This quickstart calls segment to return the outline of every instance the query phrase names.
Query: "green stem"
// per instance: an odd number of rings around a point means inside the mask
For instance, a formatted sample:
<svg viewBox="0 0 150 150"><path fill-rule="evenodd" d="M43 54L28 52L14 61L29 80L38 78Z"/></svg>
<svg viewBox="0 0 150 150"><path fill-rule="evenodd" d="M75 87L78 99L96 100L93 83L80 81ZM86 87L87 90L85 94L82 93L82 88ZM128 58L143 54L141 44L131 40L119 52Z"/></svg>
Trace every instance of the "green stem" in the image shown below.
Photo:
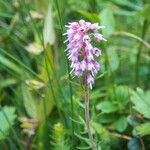
<svg viewBox="0 0 150 150"><path fill-rule="evenodd" d="M104 51L104 55L105 61L104 63L105 67L105 71L107 72L105 76L104 75L105 81L105 86L109 88L111 84L115 83L114 82L114 78L115 80L114 75L114 74L112 70L110 65L108 53L106 49L107 49L105 45L105 43L103 47Z"/></svg>
<svg viewBox="0 0 150 150"><path fill-rule="evenodd" d="M89 8L90 8L92 13L97 13L97 1L95 0L89 0Z"/></svg>
<svg viewBox="0 0 150 150"><path fill-rule="evenodd" d="M49 63L52 70L52 72L56 79L57 84L59 85L60 91L62 95L63 96L64 96L62 92L60 87L61 87L59 82L59 78L58 80L57 75L53 66L51 62L51 61L46 53L46 49L44 45L44 43L43 36L40 35L37 28L36 24L32 17L30 13L29 14L29 15L32 21L33 26L35 30L36 31L41 43L44 50L44 54L45 58L46 70L48 76L49 84L49 85L51 89L52 94L57 110L60 117L64 124L66 124L66 123L65 119L60 110L56 97L54 93L54 90L52 84L52 80L50 79L50 75L48 67L48 64ZM28 13L30 9L28 5L27 7L28 9ZM43 106L46 106L46 104L43 104ZM45 103L45 101L42 102ZM46 61L48 60L48 62ZM64 98L65 100L65 97ZM45 107L44 108L45 110Z"/></svg>
<svg viewBox="0 0 150 150"><path fill-rule="evenodd" d="M140 73L140 64L142 49L142 44L140 44L138 50L136 57L136 61L135 72L135 83L137 87L139 84L139 80L140 76L139 71ZM145 18L142 29L142 33L141 38L144 39L145 37L147 25L147 21Z"/></svg>
<svg viewBox="0 0 150 150"><path fill-rule="evenodd" d="M47 75L48 75L49 83L51 90L54 101L59 115L62 120L64 124L66 124L65 121L65 119L60 111L60 108L59 108L57 99L54 93L54 91L53 87L51 83L52 83L52 80L50 78L49 74L50 74L48 69L48 65L46 60L46 56L45 56L45 60ZM46 55L46 53L44 54Z"/></svg>
<svg viewBox="0 0 150 150"><path fill-rule="evenodd" d="M64 100L65 98L65 97L62 91L58 76L57 75L57 74L54 67L53 66L51 61L49 57L47 57L49 56L45 54L45 56L48 60L48 62L52 71L53 74L56 79L56 81L58 85L60 92L63 97ZM35 30L37 33L41 43L45 53L47 53L46 49L44 45L44 41L43 36L40 36L39 32L40 33L37 28L36 24L32 17L30 13L29 14L29 15L32 21L33 25L35 28Z"/></svg>
<svg viewBox="0 0 150 150"><path fill-rule="evenodd" d="M4 143L5 147L4 149L7 149L7 147L11 146L9 147L13 149L11 150L18 150L16 143L15 145L11 138L7 137L8 136L4 133L5 132L0 129L0 133L5 137L6 137L6 140L9 141L7 142L11 144L9 146L7 145L6 144L3 140L1 141L3 145Z"/></svg>
<svg viewBox="0 0 150 150"><path fill-rule="evenodd" d="M73 99L72 95L73 95L72 89L72 85L71 82L69 82L70 97L71 107L71 116L73 120L74 119L74 106ZM54 0L56 7L58 15L60 27L61 27L61 34L63 34L64 30L63 26L63 22L61 18L59 7L58 2L57 0ZM70 71L69 62L66 56L67 64L67 72L69 81L72 81L71 80ZM72 123L72 142L74 148L74 123L72 119L71 123Z"/></svg>
<svg viewBox="0 0 150 150"><path fill-rule="evenodd" d="M136 40L145 46L146 48L150 49L150 44L140 37L137 36L137 35L127 32L121 31L118 31L114 32L110 35L115 36L124 36L132 38Z"/></svg>

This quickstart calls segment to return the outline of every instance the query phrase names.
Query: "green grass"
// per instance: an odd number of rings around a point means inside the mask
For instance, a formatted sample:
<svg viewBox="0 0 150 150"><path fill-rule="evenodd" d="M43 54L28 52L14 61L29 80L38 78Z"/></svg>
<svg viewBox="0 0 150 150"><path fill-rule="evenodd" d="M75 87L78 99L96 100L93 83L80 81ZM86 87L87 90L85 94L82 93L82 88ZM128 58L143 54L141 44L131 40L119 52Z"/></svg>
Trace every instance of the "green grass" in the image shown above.
<svg viewBox="0 0 150 150"><path fill-rule="evenodd" d="M150 4L149 0L112 0L108 1L104 0L32 0L1 0L0 3L0 98L0 150L34 149L39 150L64 150L91 149L86 126L84 114L85 109L84 98L84 86L82 81L70 73L70 63L67 58L65 50L67 45L63 43L66 37L62 35L66 30L65 25L69 22L77 21L83 19L93 23L96 22L107 27L101 31L108 42L102 43L94 43L98 47L102 49L102 55L98 60L101 65L101 70L95 78L95 83L93 89L89 91L90 99L90 119L92 130L94 134L94 141L99 149L106 150L149 150L150 134L149 129L150 125L150 116L149 112L150 106L149 102L150 96L150 34ZM36 43L35 51L40 47L43 51L36 55L26 50L31 43ZM40 13L42 17L38 19L35 18L36 12ZM10 115L11 109L16 111ZM7 108L7 112L3 111Z"/></svg>

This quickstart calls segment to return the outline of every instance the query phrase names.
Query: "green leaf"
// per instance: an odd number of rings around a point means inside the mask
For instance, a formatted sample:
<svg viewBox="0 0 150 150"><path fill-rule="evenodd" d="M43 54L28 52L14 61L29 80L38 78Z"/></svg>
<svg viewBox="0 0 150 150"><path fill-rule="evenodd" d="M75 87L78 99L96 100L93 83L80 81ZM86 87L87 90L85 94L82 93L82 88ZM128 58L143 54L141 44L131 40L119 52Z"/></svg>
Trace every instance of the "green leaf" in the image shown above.
<svg viewBox="0 0 150 150"><path fill-rule="evenodd" d="M108 124L111 123L117 119L117 118L116 114L111 113L107 114L109 113L99 113L101 114L96 117L100 123Z"/></svg>
<svg viewBox="0 0 150 150"><path fill-rule="evenodd" d="M128 142L128 150L141 150L141 148L140 141L137 139L135 138L131 140Z"/></svg>
<svg viewBox="0 0 150 150"><path fill-rule="evenodd" d="M73 119L70 117L70 120L78 124L84 125L83 122L81 122L77 120Z"/></svg>
<svg viewBox="0 0 150 150"><path fill-rule="evenodd" d="M43 121L44 122L41 122L40 126L38 128L37 133L35 138L38 139L37 144L38 142L37 147L37 148L35 149L40 150L48 149L50 146L49 138L49 134L46 134L50 132L47 124Z"/></svg>
<svg viewBox="0 0 150 150"><path fill-rule="evenodd" d="M43 33L44 35L44 45L46 46L48 44L53 45L55 41L55 34L53 24L52 8L52 7L50 3L49 4L47 14L45 20Z"/></svg>
<svg viewBox="0 0 150 150"><path fill-rule="evenodd" d="M136 91L132 91L132 93L131 100L134 105L133 108L140 113L144 115L143 116L146 118L149 118L150 120L150 110L149 112L150 108L150 91L148 91L144 93L142 89L138 88L137 89Z"/></svg>
<svg viewBox="0 0 150 150"><path fill-rule="evenodd" d="M137 14L144 17L147 18L150 16L150 4L146 5L145 5L144 9L139 13Z"/></svg>
<svg viewBox="0 0 150 150"><path fill-rule="evenodd" d="M130 16L128 17L132 16L132 17L136 15L137 13L137 11L130 11L122 9L121 10L119 6L118 8L115 9L114 12L115 15L126 16Z"/></svg>
<svg viewBox="0 0 150 150"><path fill-rule="evenodd" d="M100 103L95 107L99 110L100 110L105 113L109 113L116 112L118 109L118 107L111 102L107 101L105 101Z"/></svg>
<svg viewBox="0 0 150 150"><path fill-rule="evenodd" d="M13 107L4 106L3 109L0 105L1 110L0 108L0 140L4 139L8 134L9 132L9 130L11 127L11 125L12 127L16 118L15 110L17 110Z"/></svg>
<svg viewBox="0 0 150 150"><path fill-rule="evenodd" d="M119 118L115 123L115 127L117 131L122 132L126 130L124 129L126 129L128 124L127 117L123 116Z"/></svg>
<svg viewBox="0 0 150 150"><path fill-rule="evenodd" d="M132 126L136 126L140 124L135 116L129 115L127 119L129 124Z"/></svg>
<svg viewBox="0 0 150 150"><path fill-rule="evenodd" d="M149 135L150 135L150 123L146 123L142 124L136 127L137 132L142 136Z"/></svg>
<svg viewBox="0 0 150 150"><path fill-rule="evenodd" d="M117 102L117 104L118 102L120 106L125 107L125 105L127 105L129 101L129 97L128 88L125 86L117 86L117 88L115 88L115 99Z"/></svg>
<svg viewBox="0 0 150 150"><path fill-rule="evenodd" d="M23 99L24 105L28 115L32 118L36 118L37 117L37 113L35 112L37 112L36 108L36 104L30 91L26 84L23 83L22 85L22 89Z"/></svg>
<svg viewBox="0 0 150 150"><path fill-rule="evenodd" d="M102 93L99 89L97 90L95 90L91 92L90 97L92 100L96 100L97 99L105 96L106 95L103 91Z"/></svg>
<svg viewBox="0 0 150 150"><path fill-rule="evenodd" d="M118 5L124 6L125 7L129 7L131 9L133 10L131 11L136 10L141 10L142 8L142 6L141 6L136 3L134 3L129 0L122 0L124 1L120 0L111 0Z"/></svg>
<svg viewBox="0 0 150 150"><path fill-rule="evenodd" d="M7 78L9 79L1 80L0 81L0 88L4 88L17 83L17 81L16 80L12 78Z"/></svg>
<svg viewBox="0 0 150 150"><path fill-rule="evenodd" d="M73 134L81 140L88 144L89 144L89 139L82 136L75 132L75 133Z"/></svg>
<svg viewBox="0 0 150 150"><path fill-rule="evenodd" d="M108 133L107 129L100 124L96 122L91 122L91 125L94 130L102 137L105 138L103 137L108 137L109 131Z"/></svg>
<svg viewBox="0 0 150 150"><path fill-rule="evenodd" d="M109 66L111 68L109 68L111 72L117 70L119 66L119 58L117 54L116 49L115 49L111 47L109 47L109 49L108 47L106 51L108 56Z"/></svg>
<svg viewBox="0 0 150 150"><path fill-rule="evenodd" d="M22 70L23 69L21 69L14 63L4 56L2 55L0 55L0 63L11 70L18 74L21 74Z"/></svg>
<svg viewBox="0 0 150 150"><path fill-rule="evenodd" d="M88 12L83 10L79 10L78 12L89 20L89 21L96 22L100 23L100 18L96 15L98 14Z"/></svg>
<svg viewBox="0 0 150 150"><path fill-rule="evenodd" d="M106 36L110 35L114 30L115 28L115 21L112 8L111 7L111 6L106 7L108 8L103 9L100 15L102 22L101 20L102 25L106 26L105 27L102 32L104 32L102 33Z"/></svg>
<svg viewBox="0 0 150 150"><path fill-rule="evenodd" d="M12 18L13 16L13 15L8 13L2 12L0 12L0 17L5 18Z"/></svg>

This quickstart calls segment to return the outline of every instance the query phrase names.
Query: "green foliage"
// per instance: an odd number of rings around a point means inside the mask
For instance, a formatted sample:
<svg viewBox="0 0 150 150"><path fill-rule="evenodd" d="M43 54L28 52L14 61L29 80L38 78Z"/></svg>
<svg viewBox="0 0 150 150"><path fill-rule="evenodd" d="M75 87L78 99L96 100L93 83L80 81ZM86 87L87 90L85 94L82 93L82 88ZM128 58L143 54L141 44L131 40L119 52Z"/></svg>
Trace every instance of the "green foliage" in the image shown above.
<svg viewBox="0 0 150 150"><path fill-rule="evenodd" d="M43 33L44 35L44 45L51 44L49 45L53 45L55 41L55 35L53 25L53 21L52 8L51 4L49 4L48 9L48 10L45 20Z"/></svg>
<svg viewBox="0 0 150 150"><path fill-rule="evenodd" d="M150 4L147 4L145 7L139 14L140 15L148 19L150 15Z"/></svg>
<svg viewBox="0 0 150 150"><path fill-rule="evenodd" d="M7 67L13 71L18 74L21 74L22 70L15 64L12 62L7 58L2 55L0 55L0 63L4 65L6 67Z"/></svg>
<svg viewBox="0 0 150 150"><path fill-rule="evenodd" d="M101 66L101 70L95 78L95 83L92 90L89 91L90 99L90 121L94 140L99 150L143 150L141 142L142 140L146 150L150 150L150 81L150 41L150 26L150 4L149 0L57 0L0 0L0 99L0 149L5 150L27 149L32 150L46 150L50 149L59 150L91 149L85 117L84 87L83 82L72 74L69 74L70 70L70 65L67 61L64 50L66 49L65 38L62 32L66 32L65 26L68 22L77 21L82 19L105 26L105 28L99 31L107 40L107 42L96 42L93 44L102 50L102 54L99 60ZM20 118L25 118L21 121L25 124L19 123ZM32 125L32 130L28 127Z"/></svg>
<svg viewBox="0 0 150 150"><path fill-rule="evenodd" d="M134 3L129 0L119 1L121 0L114 0L112 1L118 5L121 5L123 7L128 7L134 10L141 10L142 9L138 3L136 2Z"/></svg>
<svg viewBox="0 0 150 150"><path fill-rule="evenodd" d="M22 87L23 99L24 105L28 115L33 118L36 118L37 114L36 115L37 110L36 109L36 105L34 100L29 89L28 89L27 85L23 84L22 83Z"/></svg>
<svg viewBox="0 0 150 150"><path fill-rule="evenodd" d="M53 145L53 149L56 150L70 150L70 146L69 146L65 137L65 130L62 124L58 123L56 124L55 124L53 132L53 136L52 137L53 141L50 143Z"/></svg>
<svg viewBox="0 0 150 150"><path fill-rule="evenodd" d="M126 130L124 129L126 129L128 124L127 119L127 117L125 116L121 116L115 123L115 127L117 131L122 132Z"/></svg>
<svg viewBox="0 0 150 150"><path fill-rule="evenodd" d="M91 13L81 10L77 11L87 19L92 22L96 22L100 23L100 19L97 14Z"/></svg>
<svg viewBox="0 0 150 150"><path fill-rule="evenodd" d="M9 79L2 81L1 80L0 88L4 88L17 83L17 81L13 78L9 78Z"/></svg>
<svg viewBox="0 0 150 150"><path fill-rule="evenodd" d="M110 90L110 96L109 100L105 100L105 101L99 103L96 107L97 109L102 111L102 112L98 117L100 122L105 124L109 124L110 122L114 124L114 129L115 129L120 132L121 132L125 131L128 125L127 117L125 112L123 116L123 112L126 108L128 104L128 99L129 97L128 92L128 88L125 86L117 86L119 87L112 89L114 90Z"/></svg>
<svg viewBox="0 0 150 150"><path fill-rule="evenodd" d="M113 103L108 101L103 101L105 102L102 102L97 105L97 109L99 109L104 113L109 113L116 112L118 109L118 107L114 104Z"/></svg>
<svg viewBox="0 0 150 150"><path fill-rule="evenodd" d="M115 21L112 8L111 7L110 5L109 7L107 7L102 11L100 15L101 19L102 23L101 21L102 25L104 25L106 27L103 31L103 34L106 35L106 36L111 34L115 29Z"/></svg>
<svg viewBox="0 0 150 150"><path fill-rule="evenodd" d="M119 60L116 49L112 48L114 47L110 47L106 50L107 52L109 64L110 67L109 68L110 70L108 71L112 72L117 70L119 66Z"/></svg>
<svg viewBox="0 0 150 150"><path fill-rule="evenodd" d="M136 129L139 135L140 134L141 136L150 135L150 123L146 123L142 124L136 127Z"/></svg>
<svg viewBox="0 0 150 150"><path fill-rule="evenodd" d="M132 101L134 105L133 108L140 113L146 118L149 118L150 120L150 111L149 113L150 105L150 100L149 102L150 97L150 93L149 91L145 92L141 89L139 88L137 88L135 93L135 91L132 92L131 101Z"/></svg>
<svg viewBox="0 0 150 150"><path fill-rule="evenodd" d="M16 116L15 111L17 110L13 107L8 107L10 106L1 107L0 105L0 125L1 123L0 128L0 140L1 140L7 137L9 133L9 131L12 127L14 124L15 118L16 120Z"/></svg>
<svg viewBox="0 0 150 150"><path fill-rule="evenodd" d="M49 135L50 131L49 126L44 122L42 122L38 128L37 133L35 136L34 140L35 140L37 144L37 148L38 150L49 149L50 146L51 148L50 141L49 143L50 139Z"/></svg>

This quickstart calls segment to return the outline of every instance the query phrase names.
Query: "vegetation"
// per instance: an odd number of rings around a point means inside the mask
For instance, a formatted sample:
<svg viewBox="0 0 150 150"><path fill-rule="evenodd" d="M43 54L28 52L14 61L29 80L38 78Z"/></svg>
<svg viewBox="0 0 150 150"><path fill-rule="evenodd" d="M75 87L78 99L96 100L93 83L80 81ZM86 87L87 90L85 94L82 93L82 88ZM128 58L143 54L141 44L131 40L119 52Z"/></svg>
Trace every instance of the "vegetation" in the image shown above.
<svg viewBox="0 0 150 150"><path fill-rule="evenodd" d="M101 69L95 79L95 83L92 90L89 88L90 102L90 122L95 143L98 150L150 150L150 132L150 37L150 0L31 0L0 0L0 99L0 150L22 150L26 149L37 150L65 150L92 149L90 143L84 112L85 111L84 90L83 82L72 74L70 74L70 63L67 59L65 50L67 45L63 42L67 39L63 35L66 30L65 25L69 22L79 21L81 19L106 26L101 32L107 40L106 42L95 43L97 47L102 48L102 55L98 60L101 66Z"/></svg>

